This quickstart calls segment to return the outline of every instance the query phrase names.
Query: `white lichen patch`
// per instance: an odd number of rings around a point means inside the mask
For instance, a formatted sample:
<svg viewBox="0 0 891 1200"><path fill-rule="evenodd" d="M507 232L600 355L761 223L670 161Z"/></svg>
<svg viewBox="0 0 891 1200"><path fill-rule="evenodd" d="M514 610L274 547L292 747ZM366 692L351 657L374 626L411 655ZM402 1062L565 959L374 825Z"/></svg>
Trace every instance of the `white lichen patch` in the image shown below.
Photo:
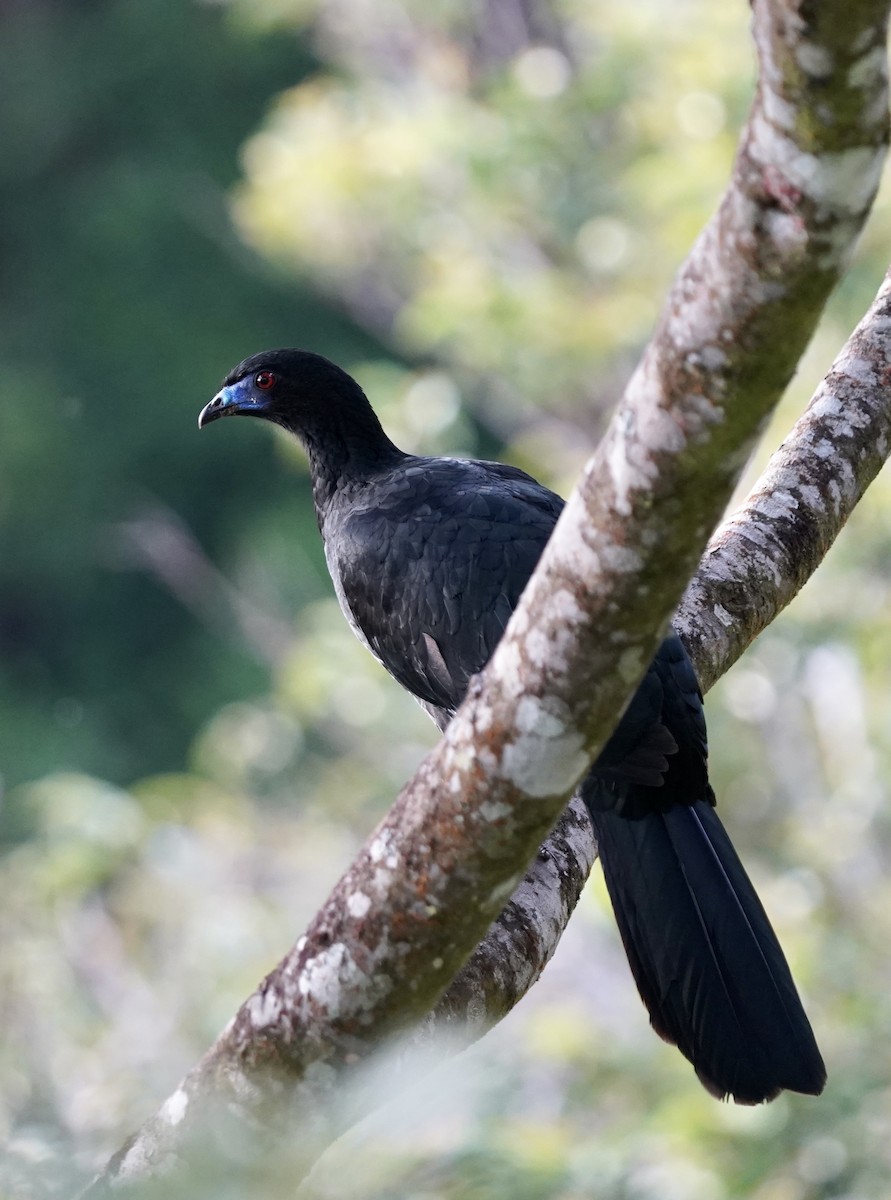
<svg viewBox="0 0 891 1200"><path fill-rule="evenodd" d="M495 669L501 681L503 690L507 697L514 697L521 694L525 688L525 660L520 645L512 639L507 639L501 643L496 652ZM465 751L466 762L456 764L460 768L470 766L470 759L469 752Z"/></svg>
<svg viewBox="0 0 891 1200"><path fill-rule="evenodd" d="M483 746L479 751L477 756L477 760L483 771L488 775L492 775L497 768L497 757L493 751Z"/></svg>
<svg viewBox="0 0 891 1200"><path fill-rule="evenodd" d="M543 668L551 661L552 653L552 641L542 629L538 628L530 631L525 638L525 649L526 657L532 665L538 668Z"/></svg>
<svg viewBox="0 0 891 1200"><path fill-rule="evenodd" d="M715 604L713 610L716 619L726 628L732 628L734 624L734 619L729 611L722 604Z"/></svg>
<svg viewBox="0 0 891 1200"><path fill-rule="evenodd" d="M822 268L835 269L846 264L852 251L852 239L859 233L860 225L859 215L842 216L834 213L834 219L822 233L823 252L817 260L817 265Z"/></svg>
<svg viewBox="0 0 891 1200"><path fill-rule="evenodd" d="M328 1010L331 1016L335 1016L338 1009L343 985L354 986L361 982L362 974L352 958L346 945L342 942L335 942L307 961L301 974L298 984L300 995L309 997Z"/></svg>
<svg viewBox="0 0 891 1200"><path fill-rule="evenodd" d="M540 711L542 724L520 733L516 739L505 746L501 758L501 774L527 795L540 798L568 791L587 766L587 756L583 748L583 738L580 732L554 722L551 715L542 707Z"/></svg>
<svg viewBox="0 0 891 1200"><path fill-rule="evenodd" d="M638 679L642 674L644 665L642 652L639 647L628 647L621 655L617 664L617 673L621 679L630 683Z"/></svg>
<svg viewBox="0 0 891 1200"><path fill-rule="evenodd" d="M527 613L522 610L518 610L511 616L512 631L516 636L520 636L526 632L529 624L529 619Z"/></svg>
<svg viewBox="0 0 891 1200"><path fill-rule="evenodd" d="M682 429L671 413L660 407L651 407L641 427L642 436L651 450L678 453L683 449L686 440ZM688 359L694 357L702 364L701 352L700 348L692 355L688 355Z"/></svg>
<svg viewBox="0 0 891 1200"><path fill-rule="evenodd" d="M786 185L797 190L820 207L841 214L859 215L864 211L875 193L884 161L884 154L871 144L836 152L816 155L801 150L793 139L780 132L767 120L762 112L755 112L751 124L751 138L749 148L753 158L765 167L772 167L779 171Z"/></svg>
<svg viewBox="0 0 891 1200"><path fill-rule="evenodd" d="M591 524L579 491L574 491L571 496L561 516L552 539L561 563L567 568L566 573L589 582L597 578L600 573L601 567L599 556L595 548L589 544L583 532Z"/></svg>
<svg viewBox="0 0 891 1200"><path fill-rule="evenodd" d="M350 915L356 919L361 919L367 914L371 907L371 899L367 894L360 890L351 894L348 898L346 907Z"/></svg>
<svg viewBox="0 0 891 1200"><path fill-rule="evenodd" d="M758 511L764 516L772 520L787 518L798 510L798 498L790 492L782 489L776 489L771 494L766 494L759 498Z"/></svg>
<svg viewBox="0 0 891 1200"><path fill-rule="evenodd" d="M395 869L399 863L399 855L398 850L393 844L392 835L386 830L384 830L374 838L369 847L369 856L372 863L377 864L381 863L390 870Z"/></svg>
<svg viewBox="0 0 891 1200"><path fill-rule="evenodd" d="M517 706L515 720L516 728L523 734L536 732L543 737L561 737L570 721L570 714L567 706L557 698L540 699L534 696L526 695L520 700Z"/></svg>
<svg viewBox="0 0 891 1200"><path fill-rule="evenodd" d="M116 1181L137 1180L148 1177L151 1173L164 1175L165 1171L162 1165L160 1169L156 1156L150 1152L150 1147L146 1146L144 1139L140 1137L127 1152L119 1164L115 1176ZM170 1165L173 1166L176 1160L172 1155Z"/></svg>
<svg viewBox="0 0 891 1200"><path fill-rule="evenodd" d="M185 1115L189 1102L189 1096L181 1086L167 1099L159 1112L160 1119L172 1126L179 1124Z"/></svg>
<svg viewBox="0 0 891 1200"><path fill-rule="evenodd" d="M369 857L373 863L378 863L382 861L388 853L389 847L389 841L385 834L381 834L374 838L369 848Z"/></svg>
<svg viewBox="0 0 891 1200"><path fill-rule="evenodd" d="M833 56L827 48L812 42L802 41L795 47L794 54L800 68L810 76L820 79L825 79L831 75L833 68Z"/></svg>
<svg viewBox="0 0 891 1200"><path fill-rule="evenodd" d="M312 958L305 964L298 983L300 995L325 1010L329 1020L336 1020L350 1014L361 1014L372 1008L390 991L392 984L386 975L365 971L357 965L347 945L342 942L335 942Z"/></svg>
<svg viewBox="0 0 891 1200"><path fill-rule="evenodd" d="M490 892L486 899L481 906L483 908L498 907L502 906L510 897L517 885L521 876L517 875L513 875L495 886Z"/></svg>
<svg viewBox="0 0 891 1200"><path fill-rule="evenodd" d="M479 815L484 821L492 823L502 820L511 815L512 809L510 805L503 802L495 801L485 801L479 807Z"/></svg>
<svg viewBox="0 0 891 1200"><path fill-rule="evenodd" d="M378 867L375 871L372 880L372 886L374 890L382 894L388 891L392 880L393 872L383 867Z"/></svg>
<svg viewBox="0 0 891 1200"><path fill-rule="evenodd" d="M729 356L719 345L711 344L704 344L697 353L703 367L710 372L720 371L729 364ZM724 415L713 405L708 406L716 415Z"/></svg>
<svg viewBox="0 0 891 1200"><path fill-rule="evenodd" d="M767 236L784 258L793 260L803 258L809 248L810 242L808 230L802 218L796 213L786 213L779 210L770 210L765 216L763 224Z"/></svg>
<svg viewBox="0 0 891 1200"><path fill-rule="evenodd" d="M887 52L884 44L880 43L865 53L848 70L847 81L849 86L864 89L878 87L881 91L881 84L887 62Z"/></svg>
<svg viewBox="0 0 891 1200"><path fill-rule="evenodd" d="M682 274L671 295L666 332L669 343L664 352L670 361L672 356L682 359L690 365L702 365L703 348L719 348L721 344L732 344L734 339L732 320L720 276L716 285L704 287L699 273L688 275ZM691 251L690 262L720 262L718 227L714 221L706 226ZM738 191L727 192L728 216L734 227L745 228L755 219L752 207ZM642 392L637 401L643 406L664 405L671 403L664 393L665 383L657 374L647 392ZM751 286L751 274L740 262L734 273L734 288L741 294L745 294ZM684 407L688 408L693 398L688 393L683 400Z"/></svg>
<svg viewBox="0 0 891 1200"><path fill-rule="evenodd" d="M259 1029L276 1024L280 1016L282 1007L281 998L272 988L267 988L265 992L261 994L257 993L252 996L248 1004L248 1012L253 1028Z"/></svg>
<svg viewBox="0 0 891 1200"><path fill-rule="evenodd" d="M810 509L821 513L825 508L822 494L817 486L810 484L801 484L798 490L801 501L807 505Z"/></svg>
<svg viewBox="0 0 891 1200"><path fill-rule="evenodd" d="M571 591L565 588L560 588L551 596L550 607L556 620L564 624L576 625L582 622L585 616L584 611Z"/></svg>
<svg viewBox="0 0 891 1200"><path fill-rule="evenodd" d="M474 713L474 721L477 732L483 734L488 731L492 724L492 715L491 708L484 704L478 706Z"/></svg>
<svg viewBox="0 0 891 1200"><path fill-rule="evenodd" d="M762 91L762 105L765 117L774 126L791 132L795 129L796 115L796 109L781 93L771 86L765 86Z"/></svg>
<svg viewBox="0 0 891 1200"><path fill-rule="evenodd" d="M611 438L607 446L607 464L614 491L614 502L617 512L624 516L631 513L631 496L635 493L646 489L653 473L652 464L647 460L640 461L640 455L632 456L633 443L623 435L618 435ZM589 573L592 577L596 572L597 563L595 554L593 568Z"/></svg>
<svg viewBox="0 0 891 1200"><path fill-rule="evenodd" d="M472 735L467 720L458 719L452 721L446 728L443 739L445 746L444 762L448 769L464 772L472 765L473 756L467 741L468 737ZM501 642L496 653L501 655L511 642Z"/></svg>
<svg viewBox="0 0 891 1200"><path fill-rule="evenodd" d="M600 551L600 558L604 565L612 572L616 574L626 574L634 572L640 569L642 565L642 560L639 552L629 547L607 541L602 544Z"/></svg>
<svg viewBox="0 0 891 1200"><path fill-rule="evenodd" d="M856 54L867 49L872 44L878 40L880 44L884 44L884 39L879 31L872 25L866 25L860 32L856 34L853 40L850 44L850 49L853 54Z"/></svg>
<svg viewBox="0 0 891 1200"><path fill-rule="evenodd" d="M568 589L561 589L548 603L540 626L529 631L524 640L522 650L518 650L516 657L509 665L516 675L511 681L510 695L519 695L526 685L528 672L523 670L523 658L527 666L539 671L548 670L560 672L565 669L576 642L578 626L586 616Z"/></svg>

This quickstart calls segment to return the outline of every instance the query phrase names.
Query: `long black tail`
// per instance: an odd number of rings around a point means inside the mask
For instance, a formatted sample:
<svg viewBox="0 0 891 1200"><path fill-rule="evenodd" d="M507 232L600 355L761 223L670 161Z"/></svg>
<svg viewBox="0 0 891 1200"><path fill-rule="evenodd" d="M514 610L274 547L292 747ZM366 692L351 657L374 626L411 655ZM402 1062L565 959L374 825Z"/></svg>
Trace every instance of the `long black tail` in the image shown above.
<svg viewBox="0 0 891 1200"><path fill-rule="evenodd" d="M780 946L759 899L714 809L707 802L673 806L632 820L599 807L593 795L590 802L606 883L634 977L655 1030L688 1057L705 1087L714 1095L749 1105L771 1100L783 1089L819 1095L826 1081L825 1067ZM598 785L591 775L583 792Z"/></svg>

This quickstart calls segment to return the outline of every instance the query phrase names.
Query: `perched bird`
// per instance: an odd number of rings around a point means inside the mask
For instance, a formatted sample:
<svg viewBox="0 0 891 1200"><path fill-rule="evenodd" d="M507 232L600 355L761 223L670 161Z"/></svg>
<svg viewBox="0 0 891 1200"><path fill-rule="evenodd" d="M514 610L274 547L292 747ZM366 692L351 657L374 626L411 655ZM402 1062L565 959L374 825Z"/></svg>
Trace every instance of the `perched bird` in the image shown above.
<svg viewBox="0 0 891 1200"><path fill-rule="evenodd" d="M516 467L490 462L413 456L391 443L358 383L334 364L310 352L287 349L256 354L237 366L199 415L199 428L226 415L252 415L274 422L299 438L309 457L315 508L327 562L340 605L353 630L398 682L445 728L464 697L469 681L488 661L554 527L564 501ZM825 1084L825 1068L777 938L717 814L707 772L706 730L701 695L691 662L676 635L665 638L617 728L580 787L596 832L605 880L634 977L656 1031L683 1052L710 1093L748 1105L770 1100L783 1089L818 1095Z"/></svg>

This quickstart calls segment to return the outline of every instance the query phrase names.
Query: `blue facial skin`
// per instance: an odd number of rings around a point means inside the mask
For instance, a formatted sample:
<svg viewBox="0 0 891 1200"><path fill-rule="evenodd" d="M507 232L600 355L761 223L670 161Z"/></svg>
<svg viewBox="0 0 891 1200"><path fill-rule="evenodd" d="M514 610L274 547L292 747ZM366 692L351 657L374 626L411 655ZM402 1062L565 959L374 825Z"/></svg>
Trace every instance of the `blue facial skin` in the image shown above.
<svg viewBox="0 0 891 1200"><path fill-rule="evenodd" d="M224 416L241 414L250 415L261 413L268 407L268 399L256 390L253 376L250 375L222 389L201 411L198 418L198 427L201 428L212 421Z"/></svg>

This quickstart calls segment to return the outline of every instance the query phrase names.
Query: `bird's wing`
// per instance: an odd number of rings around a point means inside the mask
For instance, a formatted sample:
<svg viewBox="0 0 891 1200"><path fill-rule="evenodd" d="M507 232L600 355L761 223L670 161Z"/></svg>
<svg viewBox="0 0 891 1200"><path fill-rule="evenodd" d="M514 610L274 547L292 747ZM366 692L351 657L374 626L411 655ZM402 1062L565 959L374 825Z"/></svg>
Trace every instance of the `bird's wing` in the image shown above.
<svg viewBox="0 0 891 1200"><path fill-rule="evenodd" d="M519 470L499 464L421 459L415 465L375 481L367 505L353 504L326 542L329 564L342 605L355 629L389 672L418 699L450 713L460 704L472 676L486 666L551 533L564 502Z"/></svg>
<svg viewBox="0 0 891 1200"><path fill-rule="evenodd" d="M594 789L585 797L593 807L618 808L622 815L634 818L645 812L701 801L714 805L714 795L708 780L706 725L702 697L693 666L679 638L673 633L664 639L621 720L597 761L597 777L602 785L599 804Z"/></svg>
<svg viewBox="0 0 891 1200"><path fill-rule="evenodd" d="M354 629L392 676L433 712L441 727L461 703L471 677L483 669L495 648L560 514L564 502L517 468L488 463L417 459L414 465L374 480L362 502L352 499L340 523L326 535L326 552L340 601ZM600 784L586 798L591 805L617 809L627 816L713 798L707 775L707 749L702 701L693 669L680 641L673 633L662 644L616 729L597 760L595 774Z"/></svg>

